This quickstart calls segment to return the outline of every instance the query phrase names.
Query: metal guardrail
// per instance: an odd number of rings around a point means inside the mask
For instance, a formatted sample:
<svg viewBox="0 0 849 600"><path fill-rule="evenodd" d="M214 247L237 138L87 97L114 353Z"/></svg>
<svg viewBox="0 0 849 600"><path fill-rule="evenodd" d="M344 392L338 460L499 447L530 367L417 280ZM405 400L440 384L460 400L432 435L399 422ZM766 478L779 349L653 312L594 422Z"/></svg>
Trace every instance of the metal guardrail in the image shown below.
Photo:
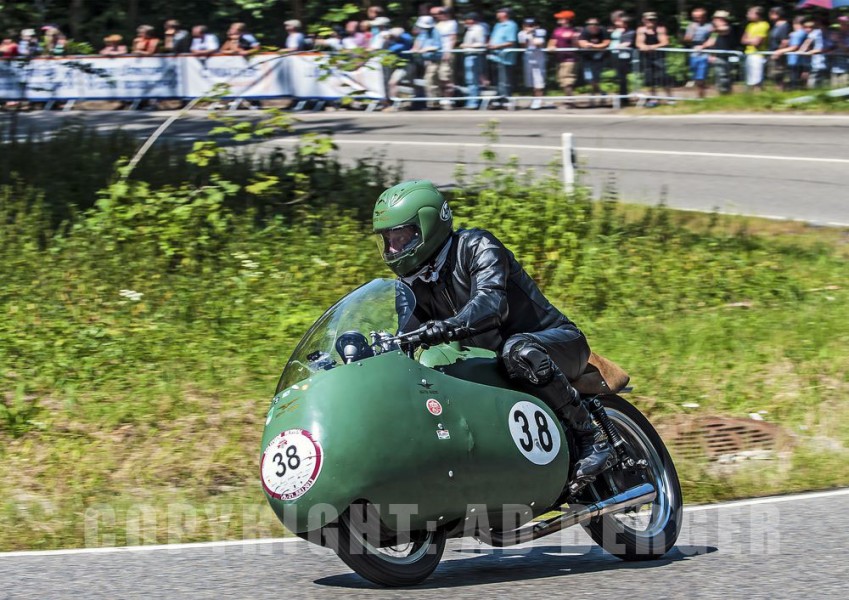
<svg viewBox="0 0 849 600"><path fill-rule="evenodd" d="M688 79L686 62L689 55L709 55L718 66L742 64L744 53L736 51L730 52L711 50L700 52L688 49L660 49L653 53L640 52L634 48L595 50L573 48L563 49L538 49L536 56L542 55L544 60L531 63L524 47L502 50L500 56L511 53L520 54L505 69L498 59L486 59L487 51L459 49L451 51L450 68L446 70L452 74L450 81L428 81L427 77L439 77L438 66L427 69L427 63L440 65L443 61L425 61L412 52L404 53L412 59L406 68L409 72L404 89L405 95L389 93L389 100L396 109L405 104L424 106L451 103L473 108L487 109L496 102L511 110L522 104L528 104L532 107L553 104L574 105L579 102L595 105L602 103L617 109L630 103L641 105L653 100L674 101L692 98L672 94L671 87L681 88ZM544 95L537 95L529 84L535 78L527 75L528 69L543 69ZM499 92L499 78L506 76L511 78L509 96ZM588 88L589 93L550 94L551 87L571 90ZM477 73L486 82L479 86L471 86L469 79ZM481 63L477 71L468 69L470 55ZM427 93L428 89L450 90L450 94ZM475 87L484 88L484 93L470 93ZM739 80L741 75L729 69L735 80ZM664 88L667 93L659 95L654 88ZM676 73L669 73L668 66L676 66ZM570 67L562 68L560 63L570 63ZM524 82L516 82L522 74ZM561 59L565 55L571 55L568 60ZM671 65L676 60L681 64Z"/></svg>
<svg viewBox="0 0 849 600"><path fill-rule="evenodd" d="M510 48L492 52L485 49L453 49L448 60L426 61L421 54L408 51L401 55L408 60L407 65L381 73L386 87L384 99L356 97L369 111L388 106L396 108L463 107L485 110L497 106L511 111L525 105L535 109L556 104L573 106L579 103L593 105L604 104L616 109L628 104L641 105L657 101L670 102L696 100L695 94L681 91L691 86L712 88L726 94L742 83L755 84L754 68L761 68L761 80L779 81L783 87L800 87L813 83L803 69L810 69L812 54L784 53L780 60L771 61L769 51L746 54L740 51L700 50L681 48L663 48L647 53L630 47L600 50ZM821 55L831 71L832 84L840 85L840 78L849 79L849 56L832 52ZM339 99L323 97L294 97L293 110L319 110ZM146 97L129 98L131 108L138 108ZM230 103L230 108L236 108L245 100L237 98ZM74 106L74 99L65 100L66 111ZM550 95L552 88L561 89L562 94ZM817 85L823 83L822 73L818 73Z"/></svg>
<svg viewBox="0 0 849 600"><path fill-rule="evenodd" d="M736 85L758 85L757 81L771 80L787 88L800 87L805 83L789 68L778 69L772 64L757 65L753 55L769 57L769 52L747 54L738 50L731 51L710 49L663 48L650 52L641 52L635 48L596 50L570 48L553 50L541 49L535 51L544 55L545 92L549 94L552 88L559 87L557 73L561 53L574 54L572 74L578 91L586 89L591 93L536 96L526 82L518 81L528 68L525 57L519 57L506 69L498 70L494 65L499 61L485 58L489 53L483 50L456 49L450 52L451 80L438 85L425 79L425 75L435 76L435 68L427 74L423 61L410 52L405 55L414 57L407 69L418 69L407 80L403 95L390 93L389 100L395 108L408 104L423 106L451 103L484 110L499 102L510 111L520 105L538 103L549 104L606 103L616 109L630 102L639 105L655 101L671 102L697 100L697 95L680 91L692 87L703 87L730 94ZM841 85L840 76L849 79L849 57L832 52L827 55L832 75L830 84ZM480 75L490 85L470 86L467 64L469 56L480 56ZM506 70L513 79L509 96L498 92L497 79ZM789 56L799 56L804 64L811 59L810 53L786 53L777 63L783 67ZM509 53L526 54L525 48L514 48L500 51L502 56ZM450 94L426 93L428 87L449 90ZM762 66L762 78L753 78L752 68ZM481 93L469 93L472 87L483 88Z"/></svg>

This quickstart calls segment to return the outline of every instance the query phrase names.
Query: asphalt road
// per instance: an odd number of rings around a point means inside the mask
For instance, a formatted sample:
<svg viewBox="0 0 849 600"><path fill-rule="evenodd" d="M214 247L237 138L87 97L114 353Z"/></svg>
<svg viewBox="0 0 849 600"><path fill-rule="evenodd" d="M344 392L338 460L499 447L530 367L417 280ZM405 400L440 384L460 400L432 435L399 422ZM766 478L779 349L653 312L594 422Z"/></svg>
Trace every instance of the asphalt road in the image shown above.
<svg viewBox="0 0 849 600"><path fill-rule="evenodd" d="M495 148L502 157L517 156L521 166L544 172L554 160L561 164L561 133L572 133L583 178L599 196L605 185L612 185L622 200L655 204L664 198L670 205L681 208L794 219L826 224L849 224L849 118L728 117L628 117L609 115L514 114L493 113L484 117L453 114L425 115L411 120L408 115L367 115L354 120L306 117L314 130L333 124L342 155L351 158L381 149L389 158L403 162L405 174L414 177L427 177L446 184L454 182L455 165L463 162L472 173L484 166L480 156L485 143L480 134L487 118L499 119L500 140Z"/></svg>
<svg viewBox="0 0 849 600"><path fill-rule="evenodd" d="M299 540L271 543L183 547L163 549L0 554L0 599L37 598L329 598L431 598L474 599L500 597L531 599L607 597L636 599L687 598L845 598L849 579L849 532L844 524L849 505L849 489L837 491L687 508L682 536L671 552L660 560L647 563L625 563L595 547L579 526L515 549L496 550L469 540L450 541L442 562L430 579L416 589L382 590L353 574L333 553Z"/></svg>
<svg viewBox="0 0 849 600"><path fill-rule="evenodd" d="M298 114L297 132L333 132L343 158L351 160L378 153L403 164L405 176L430 178L440 184L454 184L456 164L463 163L471 173L481 168L482 127L490 118L499 120L500 140L495 148L503 156L517 155L520 165L540 171L561 158L561 133L572 132L585 180L598 194L605 184L612 184L624 201L656 203L662 199L674 207L801 220L822 224L849 225L849 116L715 115L636 117L626 115L546 110L533 113L529 111L365 113L347 111ZM84 119L105 128L122 127L146 134L168 116L162 113L54 113L23 114L23 126L48 132L66 119ZM172 139L191 140L204 136L210 125L197 113L176 123L165 136ZM283 138L272 143L290 147L297 140Z"/></svg>

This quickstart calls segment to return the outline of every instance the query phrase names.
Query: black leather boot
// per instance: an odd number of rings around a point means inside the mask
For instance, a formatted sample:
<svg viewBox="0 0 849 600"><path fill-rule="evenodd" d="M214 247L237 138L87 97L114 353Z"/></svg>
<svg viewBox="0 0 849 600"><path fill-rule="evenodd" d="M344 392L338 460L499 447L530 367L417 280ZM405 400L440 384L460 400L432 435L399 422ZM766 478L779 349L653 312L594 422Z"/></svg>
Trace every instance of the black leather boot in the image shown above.
<svg viewBox="0 0 849 600"><path fill-rule="evenodd" d="M594 422L588 409L581 400L580 395L561 372L557 371L549 385L562 400L560 404L552 407L557 415L565 422L575 437L577 452L575 470L572 479L576 482L591 482L600 474L611 467L616 463L617 457L615 450L607 441L602 431Z"/></svg>

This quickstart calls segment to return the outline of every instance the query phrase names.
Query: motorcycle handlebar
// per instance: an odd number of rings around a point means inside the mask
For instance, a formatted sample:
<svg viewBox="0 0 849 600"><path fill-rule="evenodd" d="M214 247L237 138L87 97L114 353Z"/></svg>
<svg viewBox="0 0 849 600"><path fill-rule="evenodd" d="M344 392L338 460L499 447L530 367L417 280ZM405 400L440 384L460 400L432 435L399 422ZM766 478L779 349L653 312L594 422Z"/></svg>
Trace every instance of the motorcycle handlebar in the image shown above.
<svg viewBox="0 0 849 600"><path fill-rule="evenodd" d="M412 331L399 334L388 340L399 343L421 344L421 334L425 332L427 326L425 325Z"/></svg>
<svg viewBox="0 0 849 600"><path fill-rule="evenodd" d="M427 324L426 324L415 330L397 335L387 341L417 345L422 343L421 336L427 329ZM452 329L448 331L448 341L455 341L464 338L460 330Z"/></svg>

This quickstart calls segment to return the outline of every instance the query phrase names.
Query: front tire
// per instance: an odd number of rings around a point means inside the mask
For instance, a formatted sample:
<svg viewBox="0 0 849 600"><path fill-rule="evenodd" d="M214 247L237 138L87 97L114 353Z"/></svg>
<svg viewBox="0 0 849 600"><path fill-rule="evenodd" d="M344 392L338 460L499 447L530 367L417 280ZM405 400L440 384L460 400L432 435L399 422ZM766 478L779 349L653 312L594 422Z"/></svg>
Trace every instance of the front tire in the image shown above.
<svg viewBox="0 0 849 600"><path fill-rule="evenodd" d="M419 584L432 574L440 561L444 551L446 539L444 530L411 532L406 537L384 530L372 506L367 504L353 504L338 520L338 541L334 549L339 557L355 572L366 579L379 585L392 587L409 586Z"/></svg>
<svg viewBox="0 0 849 600"><path fill-rule="evenodd" d="M606 515L592 520L585 527L592 539L608 552L624 560L640 561L660 558L674 546L681 529L683 510L683 498L678 477L672 460L662 440L648 420L631 404L619 396L606 396L601 398L608 415L615 425L628 446L634 459L645 459L649 464L644 470L625 471L616 467L601 475L592 487L597 498L608 497L620 491L645 482L653 483L657 492L657 497L651 504L631 509L622 513Z"/></svg>

